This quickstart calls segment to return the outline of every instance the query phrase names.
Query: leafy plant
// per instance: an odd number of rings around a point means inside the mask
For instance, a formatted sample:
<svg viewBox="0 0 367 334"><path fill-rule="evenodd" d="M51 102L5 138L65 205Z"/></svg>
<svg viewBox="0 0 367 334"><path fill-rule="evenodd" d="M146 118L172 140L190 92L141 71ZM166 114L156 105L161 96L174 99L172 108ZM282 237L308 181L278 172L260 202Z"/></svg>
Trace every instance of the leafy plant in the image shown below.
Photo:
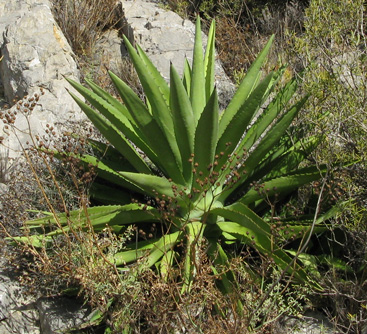
<svg viewBox="0 0 367 334"><path fill-rule="evenodd" d="M280 238L299 239L300 250L309 234L325 230L323 222L330 214L323 216L285 217L275 217L277 210L299 187L321 178L326 172L326 166L299 166L319 143L318 137L302 138L292 131L292 122L306 100L306 96L293 104L291 100L297 88L297 80L291 80L275 94L274 90L286 67L282 67L262 78L261 68L271 47L273 36L252 65L227 108L220 114L214 79L215 50L214 46L215 22L211 24L206 51L203 56L200 21L197 20L192 68L187 60L182 78L171 65L170 87L138 45L136 51L125 37L125 42L145 93L145 103L126 84L110 71L110 76L122 100L123 104L88 79L89 89L69 79L70 84L91 104L84 103L78 96L71 93L77 103L111 145L90 140L90 145L101 154L97 159L94 155L57 152L51 153L58 158L67 157L77 158L85 166L93 167L98 175L91 193L92 199L101 205L58 214L46 213L45 217L25 222L28 229L42 233L16 239L40 247L50 242L54 236L90 226L98 233L108 225L118 234L133 224L138 227L137 239L125 250L117 252L109 257L110 262L125 270L128 264L137 262L141 271L154 266L163 278L169 277L172 267L182 262L182 292L188 292L200 268L199 249L204 246L213 264L213 274L220 276L223 292L230 292L234 275L228 270L220 270L227 266L233 244L246 244L273 260L278 267L299 282L309 280L306 271L284 251ZM284 228L278 228L284 219Z"/></svg>

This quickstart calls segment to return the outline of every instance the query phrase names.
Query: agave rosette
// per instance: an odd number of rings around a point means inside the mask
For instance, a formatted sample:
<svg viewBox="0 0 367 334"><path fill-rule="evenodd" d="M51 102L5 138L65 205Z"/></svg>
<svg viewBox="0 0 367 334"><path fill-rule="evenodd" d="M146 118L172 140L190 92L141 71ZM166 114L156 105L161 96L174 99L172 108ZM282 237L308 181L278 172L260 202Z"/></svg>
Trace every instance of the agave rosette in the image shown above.
<svg viewBox="0 0 367 334"><path fill-rule="evenodd" d="M57 223L59 228L42 236L35 236L33 242L40 243L56 234L67 233L71 226L85 226L89 223L97 232L108 225L118 233L131 224L140 225L154 224L162 226L162 232L151 239L135 242L127 249L114 255L112 260L120 268L138 260L142 268L156 267L164 277L171 266L183 259L184 267L182 278L184 291L189 288L196 272L195 261L199 246L204 239L207 244L207 251L214 265L226 265L228 260L227 245L236 242L247 244L272 259L282 269L286 269L297 281L306 281L307 273L296 263L289 267L291 259L287 252L274 242L272 232L272 217L269 218L269 200L284 198L306 184L321 178L327 169L315 166L299 167L318 143L318 138L291 138L287 131L307 98L291 103L298 84L294 78L274 94L274 90L284 71L284 66L264 76L261 70L273 41L272 37L252 65L226 109L220 114L214 76L215 54L214 42L215 24L211 24L205 55L202 46L200 20L197 20L192 67L186 60L183 76L179 75L172 64L170 70L170 86L164 79L140 47L134 48L125 37L125 43L145 93L145 102L124 82L110 71L110 76L121 98L122 103L91 81L86 79L89 89L69 79L70 84L84 97L88 104L72 93L72 96L110 145L94 141L89 142L95 149L105 153L99 158L87 154L77 157L86 165L93 165L98 175L91 194L101 205L67 214L50 215L26 223L30 229ZM300 239L309 233L312 220L289 220L294 234ZM227 272L222 278L224 289L229 291L231 274ZM322 216L312 232L325 230ZM139 198L139 203L131 203L131 197Z"/></svg>

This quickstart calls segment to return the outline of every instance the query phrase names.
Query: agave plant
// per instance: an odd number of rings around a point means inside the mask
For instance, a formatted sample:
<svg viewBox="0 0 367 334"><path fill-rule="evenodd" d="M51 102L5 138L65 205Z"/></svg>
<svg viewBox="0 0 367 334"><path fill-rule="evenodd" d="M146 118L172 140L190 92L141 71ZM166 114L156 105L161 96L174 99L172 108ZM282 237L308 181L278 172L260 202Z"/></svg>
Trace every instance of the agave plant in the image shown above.
<svg viewBox="0 0 367 334"><path fill-rule="evenodd" d="M159 225L158 232L152 238L140 239L125 250L115 254L111 260L120 268L137 261L141 269L154 267L164 278L174 264L183 263L181 276L183 291L187 291L195 278L199 263L199 248L205 242L207 254L212 259L213 270L228 263L230 245L237 243L246 244L273 260L279 268L288 271L296 281L308 280L307 273L296 262L291 266L292 257L274 239L272 229L274 222L274 201L285 200L300 187L323 176L326 168L313 166L299 167L320 141L316 137L302 138L288 134L293 122L307 98L291 103L297 88L297 80L292 80L275 92L275 87L284 73L284 66L264 76L261 70L273 41L273 36L258 56L227 107L220 113L214 77L215 53L215 22L210 27L205 54L202 45L200 20L197 20L192 67L186 60L182 78L171 64L170 71L170 84L167 83L140 47L134 48L125 37L125 43L145 93L144 101L125 83L110 71L110 76L121 98L122 103L91 81L86 80L89 89L69 79L70 84L84 97L87 103L72 93L73 98L109 143L90 141L92 148L104 153L98 158L91 154L76 156L85 166L94 166L98 175L91 195L100 205L59 215L49 214L45 217L25 222L31 230L55 224L59 227L43 235L35 235L22 240L30 240L36 245L41 245L55 235L68 232L72 226L82 228L90 224L97 232L108 225L118 234L131 224L138 226ZM312 220L293 220L289 218L287 223L295 237L301 240L309 233ZM231 275L228 271L222 278L224 290L229 292ZM312 232L323 230L320 217Z"/></svg>

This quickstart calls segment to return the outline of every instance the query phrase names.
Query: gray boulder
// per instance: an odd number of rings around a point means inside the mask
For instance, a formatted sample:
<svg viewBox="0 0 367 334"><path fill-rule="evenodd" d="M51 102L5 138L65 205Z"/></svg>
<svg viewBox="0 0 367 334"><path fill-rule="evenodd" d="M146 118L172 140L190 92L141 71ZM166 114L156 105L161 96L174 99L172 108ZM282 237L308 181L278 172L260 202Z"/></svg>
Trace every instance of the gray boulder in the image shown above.
<svg viewBox="0 0 367 334"><path fill-rule="evenodd" d="M0 63L0 76L2 99L2 106L4 110L4 99L10 107L12 112L16 111L14 103L43 89L44 93L38 101L29 118L18 112L16 121L14 125L17 129L16 133L9 134L4 127L0 125L0 136L6 136L7 153L2 149L1 155L7 154L11 159L19 156L20 148L29 138L28 133L30 129L33 134L43 134L44 126L48 123L56 124L64 123L68 120L82 120L84 116L64 87L70 88L63 76L78 80L79 73L70 47L55 21L51 12L51 6L49 0L12 0L0 2L0 52L2 59Z"/></svg>
<svg viewBox="0 0 367 334"><path fill-rule="evenodd" d="M37 334L41 333L38 324L39 316L37 311L34 306L34 298L24 293L25 292L16 280L11 278L4 273L4 271L0 270L0 333ZM1 265L4 265L5 261L1 259Z"/></svg>

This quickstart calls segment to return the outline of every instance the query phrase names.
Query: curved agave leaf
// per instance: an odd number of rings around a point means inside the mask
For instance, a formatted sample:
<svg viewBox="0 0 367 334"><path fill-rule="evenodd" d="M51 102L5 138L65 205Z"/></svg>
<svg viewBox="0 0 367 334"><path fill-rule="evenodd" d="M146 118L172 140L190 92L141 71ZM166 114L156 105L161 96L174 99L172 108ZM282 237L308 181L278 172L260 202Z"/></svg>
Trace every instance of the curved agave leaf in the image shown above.
<svg viewBox="0 0 367 334"><path fill-rule="evenodd" d="M203 50L201 34L201 28L200 19L197 19L196 24L195 37L195 41L193 55L193 59L191 81L191 90L190 95L192 106L194 112L196 122L200 119L200 116L204 109L206 103L205 78L205 72L203 60Z"/></svg>
<svg viewBox="0 0 367 334"><path fill-rule="evenodd" d="M129 205L117 206L99 206L83 209L71 211L67 213L61 213L57 215L57 217L48 215L45 217L27 221L25 224L29 229L40 229L41 227L54 226L59 226L61 227L48 233L44 236L47 238L71 231L71 229L86 229L92 226L96 231L104 228L109 225L110 227L128 225L132 223L145 222L157 222L158 220L157 210L151 207L147 207L144 211L138 204L127 204Z"/></svg>
<svg viewBox="0 0 367 334"><path fill-rule="evenodd" d="M137 47L138 53L140 57L145 64L148 69L152 74L152 75L157 83L157 85L159 88L160 92L161 92L167 104L170 99L170 90L168 85L166 81L162 76L157 69L153 64L139 45L137 45Z"/></svg>
<svg viewBox="0 0 367 334"><path fill-rule="evenodd" d="M168 99L166 99L165 92L159 85L162 80L157 70L152 73L151 69L153 65L145 65L146 58L142 59L126 37L127 36L123 36L125 44L140 80L147 98L152 108L152 113L155 119L159 124L166 136L168 141L174 140L174 131L173 122L169 108Z"/></svg>
<svg viewBox="0 0 367 334"><path fill-rule="evenodd" d="M96 84L90 80L86 79L85 80L88 85L93 91L96 94L105 100L117 110L123 114L129 121L132 125L135 125L134 119L131 116L126 107L122 104L115 98L111 96L111 95ZM137 131L136 125L134 128L134 130Z"/></svg>
<svg viewBox="0 0 367 334"><path fill-rule="evenodd" d="M187 59L185 59L185 61L183 75L182 81L188 95L190 98L191 90L191 86L192 74L191 67Z"/></svg>
<svg viewBox="0 0 367 334"><path fill-rule="evenodd" d="M270 226L247 207L241 204L237 204L227 208L215 209L214 211L226 219L232 221L220 222L217 223L218 227L224 232L228 233L244 243L252 244L259 252L273 258L276 264L282 269L286 269L292 260L284 250L278 248L273 244L270 233ZM289 268L288 273L294 276L298 281L303 282L308 280L308 275L299 265L295 264Z"/></svg>
<svg viewBox="0 0 367 334"><path fill-rule="evenodd" d="M252 188L242 197L237 201L247 205L256 201L260 199L269 198L277 194L283 195L293 191L303 185L313 182L311 181L319 180L322 176L326 174L327 169L325 166L322 168L315 166L302 169L296 171L290 174L276 178L270 180L263 183L261 189L259 190Z"/></svg>
<svg viewBox="0 0 367 334"><path fill-rule="evenodd" d="M232 99L225 111L221 115L219 127L219 138L221 138L226 128L238 111L243 105L254 88L257 84L259 77L260 69L265 61L266 57L270 50L274 38L274 34L268 42L264 48L253 63Z"/></svg>
<svg viewBox="0 0 367 334"><path fill-rule="evenodd" d="M117 266L119 267L124 266L146 256L153 247L153 243L157 240L151 240L147 241L142 241L134 244L129 247L126 248L128 249L117 253L110 256L109 260Z"/></svg>
<svg viewBox="0 0 367 334"><path fill-rule="evenodd" d="M277 147L259 164L254 173L246 182L247 183L251 182L254 180L269 180L277 177L286 175L290 172L295 171L301 162L305 160L318 145L322 138L318 136L311 137L302 139L295 143L288 150L287 144L283 143L278 147ZM289 138L284 138L291 143L293 141Z"/></svg>
<svg viewBox="0 0 367 334"><path fill-rule="evenodd" d="M92 185L90 191L90 196L93 200L106 205L119 205L128 204L132 202L132 196L131 191L128 191L125 189L118 188L99 183L96 179Z"/></svg>
<svg viewBox="0 0 367 334"><path fill-rule="evenodd" d="M183 208L187 207L187 199L185 194L182 196L178 194L181 192L185 192L184 188L165 178L157 176L139 173L122 172L118 173L125 179L135 185L140 189L142 194L147 194L153 197L153 198L158 196L160 200L176 201L178 205Z"/></svg>
<svg viewBox="0 0 367 334"><path fill-rule="evenodd" d="M254 150L250 154L248 158L246 159L245 164L241 171L245 170L249 176L255 168L257 164L261 162L266 156L269 151L277 144L286 131L293 120L297 115L300 110L303 106L307 99L307 96L298 102L294 105L285 113L279 118L275 125L270 128L270 129L261 140Z"/></svg>
<svg viewBox="0 0 367 334"><path fill-rule="evenodd" d="M175 133L176 139L179 144L181 155L183 169L183 173L187 186L191 185L192 176L192 165L189 160L194 152L195 124L195 120L189 97L183 84L175 68L171 64L171 86L170 103L174 121Z"/></svg>
<svg viewBox="0 0 367 334"><path fill-rule="evenodd" d="M217 94L215 89L209 101L201 115L197 125L195 134L194 155L194 168L196 168L198 174L201 172L203 172L204 177L208 175L208 171L210 171L213 167L214 160L215 156L215 149L217 144L218 136L218 120L219 110L218 99Z"/></svg>
<svg viewBox="0 0 367 334"><path fill-rule="evenodd" d="M208 39L206 49L204 60L205 85L205 90L206 102L208 102L210 97L212 94L214 89L215 75L215 20L213 20L210 27L208 35Z"/></svg>
<svg viewBox="0 0 367 334"><path fill-rule="evenodd" d="M176 156L181 154L171 148L178 144L175 139L175 145L170 143L164 132L157 122L156 117L150 114L147 108L131 88L127 86L124 82L111 72L110 71L110 76L116 87L127 108L137 124L141 132L149 143L152 150L157 157L151 156L148 155L151 160L164 172L166 176L181 184L185 183L182 170L181 155L178 160Z"/></svg>
<svg viewBox="0 0 367 334"><path fill-rule="evenodd" d="M216 241L218 240L213 240L209 239L209 246L207 252L213 263L213 268L214 274L218 275L219 274L218 270L221 266L222 273L220 275L220 279L219 283L223 292L228 293L233 292L233 286L236 282L235 277L232 271L228 270L228 263L229 265L228 257L226 253L223 249L221 245Z"/></svg>
<svg viewBox="0 0 367 334"><path fill-rule="evenodd" d="M258 145L245 161L243 165L239 168L237 172L242 175L241 179L237 182L229 189L224 191L220 198L223 201L243 184L248 177L252 174L258 164L265 158L267 154L272 148L281 138L305 102L307 98L304 98L287 111L277 122L266 134Z"/></svg>
<svg viewBox="0 0 367 334"><path fill-rule="evenodd" d="M143 268L149 268L153 266L159 260L169 251L172 250L173 247L177 245L179 240L181 239L182 234L181 230L170 234L167 234L160 238L157 242L153 243L153 247L152 247L150 252L146 259L145 263L142 264Z"/></svg>
<svg viewBox="0 0 367 334"><path fill-rule="evenodd" d="M178 256L177 252L170 250L168 250L164 255L163 253L162 259L159 264L159 269L161 277L166 281L167 281L169 276L172 274L172 270L173 266L175 260Z"/></svg>
<svg viewBox="0 0 367 334"><path fill-rule="evenodd" d="M133 141L137 144L142 140L137 135L134 128L129 120L121 110L117 109L111 104L97 94L91 91L80 84L70 79L67 79L70 84L94 107L110 122L118 128ZM72 93L70 93L79 106L87 105L75 95ZM126 111L125 106L122 110Z"/></svg>
<svg viewBox="0 0 367 334"><path fill-rule="evenodd" d="M141 193L142 189L137 187L137 186L130 182L119 173L118 171L124 167L123 165L120 165L117 171L113 162L105 160L100 160L93 156L87 155L83 155L81 156L75 156L79 161L87 167L91 165L94 167L99 177L119 186L123 187L132 191ZM62 158L62 154L55 154L55 156Z"/></svg>
<svg viewBox="0 0 367 334"><path fill-rule="evenodd" d="M164 235L160 239L151 241L148 243L145 242L141 243L143 246L137 245L136 249L120 252L112 256L111 262L115 263L117 266L121 266L131 262L135 261L140 258L144 258L140 266L141 270L152 267L155 264L176 245L177 245L182 237L182 231L178 231L173 233Z"/></svg>
<svg viewBox="0 0 367 334"><path fill-rule="evenodd" d="M248 98L245 104L240 107L237 112L232 118L223 132L221 137L219 138L216 150L216 153L224 152L225 153L222 158L219 162L217 169L220 169L227 160L229 155L235 150L239 141L243 135L244 131L248 126L251 120L262 104L266 94L267 95L269 84L273 80L274 73L270 73L253 91ZM231 145L227 144L231 143Z"/></svg>
<svg viewBox="0 0 367 334"><path fill-rule="evenodd" d="M110 141L114 146L138 171L147 173L151 173L150 169L142 158L132 146L123 134L111 123L107 120L103 118L95 111L87 105L76 96L70 93L74 99L88 117L98 129L102 133L106 139Z"/></svg>
<svg viewBox="0 0 367 334"><path fill-rule="evenodd" d="M196 274L196 264L199 259L197 258L199 255L197 252L197 248L200 243L205 227L203 223L199 222L191 222L186 224L185 228L186 236L186 251L184 263L183 282L183 286L181 291L182 293L190 290L193 279Z"/></svg>
<svg viewBox="0 0 367 334"><path fill-rule="evenodd" d="M268 127L285 108L297 89L297 80L293 79L282 89L270 103L249 130L246 134L239 146L239 150L245 149L247 152L254 145L257 140L264 132Z"/></svg>

